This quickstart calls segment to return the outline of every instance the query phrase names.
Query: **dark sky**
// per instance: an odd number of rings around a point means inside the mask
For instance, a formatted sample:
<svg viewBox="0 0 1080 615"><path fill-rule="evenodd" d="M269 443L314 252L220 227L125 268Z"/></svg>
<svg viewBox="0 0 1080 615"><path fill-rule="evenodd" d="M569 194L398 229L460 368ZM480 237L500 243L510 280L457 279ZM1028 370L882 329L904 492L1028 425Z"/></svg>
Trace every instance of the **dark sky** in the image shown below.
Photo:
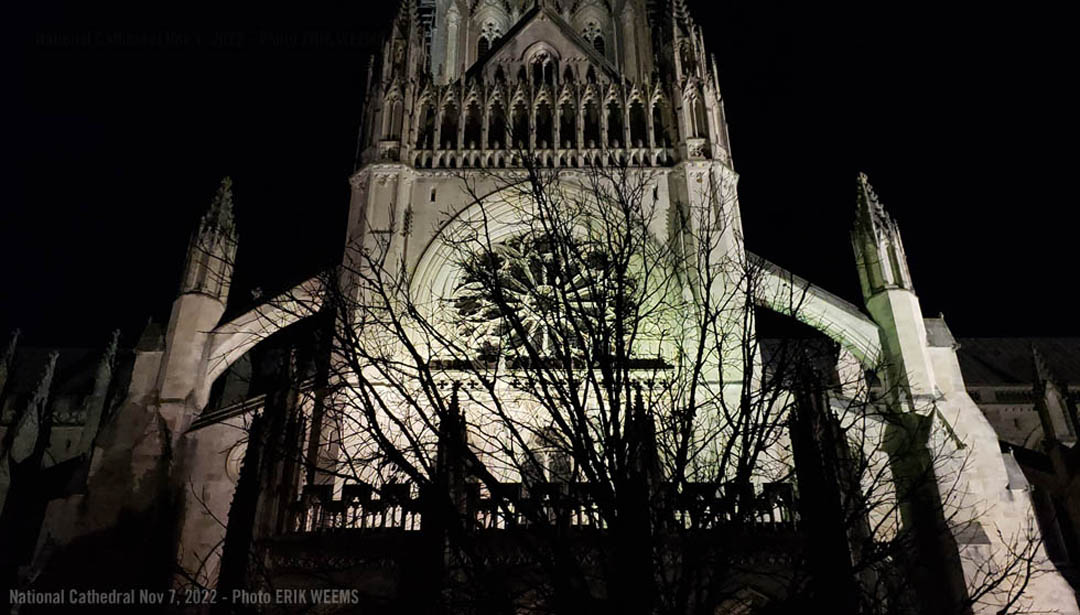
<svg viewBox="0 0 1080 615"><path fill-rule="evenodd" d="M190 3L28 3L5 14L3 94L3 203L0 207L0 332L21 326L29 344L100 345L115 326L132 342L149 315L164 321L175 292L188 236L223 174L234 177L241 240L233 299L245 300L253 286L273 289L303 278L340 256L367 57L395 2L330 2L199 7ZM943 312L957 335L1079 335L1073 295L1076 260L1075 131L1075 66L1067 52L1066 16L1028 5L873 3L858 7L772 0L699 0L691 4L720 66L749 248L853 301L860 302L849 240L856 172L865 170L902 229L916 286L927 315Z"/></svg>

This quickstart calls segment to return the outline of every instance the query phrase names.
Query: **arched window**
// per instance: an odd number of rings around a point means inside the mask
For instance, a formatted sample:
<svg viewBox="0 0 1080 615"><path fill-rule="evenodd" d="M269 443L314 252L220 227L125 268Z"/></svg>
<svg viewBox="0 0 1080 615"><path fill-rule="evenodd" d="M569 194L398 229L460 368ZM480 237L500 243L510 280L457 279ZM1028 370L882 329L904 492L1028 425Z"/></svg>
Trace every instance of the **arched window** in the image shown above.
<svg viewBox="0 0 1080 615"><path fill-rule="evenodd" d="M543 85L554 85L554 81L556 69L553 59L545 52L541 52L534 56L531 64L532 68L533 82L534 87L539 87Z"/></svg>
<svg viewBox="0 0 1080 615"><path fill-rule="evenodd" d="M536 139L537 147L541 149L546 149L554 146L554 135L553 131L554 127L553 108L545 101L541 101L536 108L536 126L537 134Z"/></svg>
<svg viewBox="0 0 1080 615"><path fill-rule="evenodd" d="M601 55L605 55L605 42L603 36L598 35L593 38L592 42L594 47Z"/></svg>
<svg viewBox="0 0 1080 615"><path fill-rule="evenodd" d="M594 148L599 147L600 137L600 116L598 106L594 100L590 100L585 104L584 113L584 146L588 148Z"/></svg>
<svg viewBox="0 0 1080 615"><path fill-rule="evenodd" d="M444 108L440 132L441 147L448 149L455 149L457 145L459 118L459 112L457 106L452 102Z"/></svg>
<svg viewBox="0 0 1080 615"><path fill-rule="evenodd" d="M482 58L489 50L491 46L489 40L485 36L481 36L478 42L478 46L477 59Z"/></svg>
<svg viewBox="0 0 1080 615"><path fill-rule="evenodd" d="M482 116L479 105L475 101L471 101L466 109L465 128L464 142L467 149L474 149L478 147L482 147L481 141L482 133Z"/></svg>
<svg viewBox="0 0 1080 615"><path fill-rule="evenodd" d="M506 145L506 111L500 102L494 102L489 111L488 142L487 147L490 149L498 149Z"/></svg>
<svg viewBox="0 0 1080 615"><path fill-rule="evenodd" d="M560 107L560 139L564 148L570 148L574 147L577 139L576 116L575 109L573 103L569 101L565 101Z"/></svg>
<svg viewBox="0 0 1080 615"><path fill-rule="evenodd" d="M513 141L511 145L512 148L523 148L527 146L529 141L529 124L528 111L524 104L520 101L512 108L511 119L512 137Z"/></svg>
<svg viewBox="0 0 1080 615"><path fill-rule="evenodd" d="M607 104L607 110L608 146L614 148L618 148L624 139L623 128L624 124L623 119L623 112L622 108L616 101L612 100Z"/></svg>
<svg viewBox="0 0 1080 615"><path fill-rule="evenodd" d="M630 105L630 142L627 146L634 147L643 147L647 145L647 122L644 107L640 101L636 100Z"/></svg>
<svg viewBox="0 0 1080 615"><path fill-rule="evenodd" d="M664 108L660 102L656 102L653 106L653 136L656 147L670 147L672 141L667 129L667 115Z"/></svg>
<svg viewBox="0 0 1080 615"><path fill-rule="evenodd" d="M693 104L695 131L695 136L699 138L709 138L709 129L708 118L704 102L699 95L694 99Z"/></svg>
<svg viewBox="0 0 1080 615"><path fill-rule="evenodd" d="M383 133L382 138L385 140L392 140L399 139L400 135L403 111L403 105L402 100L398 97L394 97L388 104L388 108L383 111Z"/></svg>
<svg viewBox="0 0 1080 615"><path fill-rule="evenodd" d="M396 98L392 106L391 123L389 138L392 139L400 139L403 126L403 115L404 113L403 102L401 98Z"/></svg>
<svg viewBox="0 0 1080 615"><path fill-rule="evenodd" d="M432 149L435 124L435 113L433 105L429 102L425 102L422 106L420 117L420 122L418 127L417 144L417 149Z"/></svg>
<svg viewBox="0 0 1080 615"><path fill-rule="evenodd" d="M537 354L553 357L577 357L586 352L597 352L609 343L584 332L604 330L604 339L620 330L610 318L602 316L615 301L640 302L638 280L614 265L604 247L605 239L561 238L556 243L542 235L527 233L496 244L493 249L478 253L462 262L463 276L454 293L454 306L458 321L458 332L467 345L481 355L501 354L521 366L528 365L531 357ZM542 164L552 164L546 156Z"/></svg>
<svg viewBox="0 0 1080 615"><path fill-rule="evenodd" d="M893 279L892 282L898 286L903 287L905 286L905 281L902 272L899 259L897 255L897 251L894 245L891 242L887 244L887 251L890 264L892 271L891 271Z"/></svg>

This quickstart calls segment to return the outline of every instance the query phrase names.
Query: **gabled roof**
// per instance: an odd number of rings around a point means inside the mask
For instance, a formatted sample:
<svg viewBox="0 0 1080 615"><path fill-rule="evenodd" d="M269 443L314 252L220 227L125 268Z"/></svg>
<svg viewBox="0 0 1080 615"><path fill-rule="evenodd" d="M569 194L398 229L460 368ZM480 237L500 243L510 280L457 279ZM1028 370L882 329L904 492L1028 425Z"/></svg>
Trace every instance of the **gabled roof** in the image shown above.
<svg viewBox="0 0 1080 615"><path fill-rule="evenodd" d="M613 78L617 79L619 74L613 63L601 54L555 11L545 6L535 6L522 16L514 26L503 36L496 43L484 56L480 57L466 73L467 78L479 75L490 61L497 56L519 36L538 23L548 21L557 27L560 34L565 37L566 42L573 44L592 62L599 68L608 72ZM549 44L559 48L560 41L548 40Z"/></svg>
<svg viewBox="0 0 1080 615"><path fill-rule="evenodd" d="M1033 345L1043 357L1051 373L1057 378L1073 386L1080 386L1080 338L1072 337L1046 338L962 338L958 340L960 345L957 354L964 380L967 385L1033 385L1035 377L1032 349Z"/></svg>

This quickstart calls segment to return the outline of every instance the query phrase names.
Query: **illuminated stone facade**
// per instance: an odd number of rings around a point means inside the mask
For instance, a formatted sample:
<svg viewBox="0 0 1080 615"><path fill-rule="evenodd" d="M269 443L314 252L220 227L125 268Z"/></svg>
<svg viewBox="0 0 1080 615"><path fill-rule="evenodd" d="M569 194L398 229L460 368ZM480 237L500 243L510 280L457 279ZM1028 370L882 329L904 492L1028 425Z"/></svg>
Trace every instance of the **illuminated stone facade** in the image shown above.
<svg viewBox="0 0 1080 615"><path fill-rule="evenodd" d="M923 317L897 224L887 213L865 177L859 177L853 243L866 307L855 306L745 251L736 193L737 180L716 67L705 52L704 33L681 0L419 0L404 3L370 72L363 127L362 166L350 179L352 192L347 234L349 246L378 246L395 256L387 261L410 272L412 294L420 305L450 299L461 283L461 270L444 243L448 219L471 215L460 175L475 169L511 173L522 167L524 151L543 167L565 169L568 180L590 168L626 166L651 170L657 179L652 197L661 209L713 198L732 222L723 240L725 254L761 264L766 277L754 300L820 330L843 348L839 370L851 373L882 368L878 378L889 385L892 411L929 421L934 438L952 441L971 454L955 474L961 489L978 507L977 517L952 539L970 577L974 563L994 558L999 537L1017 534L1033 512L1027 483L1011 469L1012 457L1001 453L996 432L967 391L952 339L942 319ZM275 300L223 322L237 243L229 186L224 184L193 239L182 284L166 332L148 335L136 350L128 394L93 449L84 492L52 501L30 570L47 570L52 556L131 519L178 515L177 559L197 583L217 583L219 548L228 531L219 521L230 520L250 413L270 402L264 397L215 406L211 401L213 384L244 363L245 357L266 335L293 325L302 312ZM1035 609L1079 613L1071 588L1056 571L1031 581ZM518 226L511 220L492 230L492 237L513 238ZM314 296L317 279L297 287L291 300ZM797 312L783 301L795 288L806 294ZM1071 429L1060 413L1047 415L1057 428ZM178 501L167 507L161 503L180 486Z"/></svg>

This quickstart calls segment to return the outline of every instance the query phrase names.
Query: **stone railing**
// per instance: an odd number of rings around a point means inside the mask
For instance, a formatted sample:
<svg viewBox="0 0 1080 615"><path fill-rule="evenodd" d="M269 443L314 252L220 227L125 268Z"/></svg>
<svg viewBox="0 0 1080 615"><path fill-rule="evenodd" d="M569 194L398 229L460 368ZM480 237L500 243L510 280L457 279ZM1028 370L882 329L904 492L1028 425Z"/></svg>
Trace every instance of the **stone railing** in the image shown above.
<svg viewBox="0 0 1080 615"><path fill-rule="evenodd" d="M520 483L503 483L498 486L497 494L488 493L478 484L467 484L464 500L465 514L477 531L526 528L539 522L549 523L558 527L603 530L607 527L603 512L604 500L599 489L587 483L539 483L527 488ZM424 500L410 484L387 485L378 490L366 485L344 485L339 499L334 499L331 486L307 486L291 511L291 532L299 534L342 531L419 531L423 528ZM788 483L769 483L756 490L749 486L739 490L727 485L692 483L674 494L666 485L657 491L670 513L672 528L706 531L736 525L778 530L793 529L797 526L797 511L793 487Z"/></svg>
<svg viewBox="0 0 1080 615"><path fill-rule="evenodd" d="M421 499L412 493L410 485L386 485L377 493L369 485L351 484L343 487L340 499L334 499L331 485L306 486L299 501L293 506L291 527L294 532L303 533L342 529L374 530L393 529L412 531L419 530L421 523Z"/></svg>
<svg viewBox="0 0 1080 615"><path fill-rule="evenodd" d="M627 165L631 166L660 167L674 165L675 153L672 148L639 146L640 147L590 148L551 148L543 147L526 151L509 149L429 149L415 150L410 161L416 169L518 168L524 166L527 157L531 157L534 165L547 168L574 168Z"/></svg>

